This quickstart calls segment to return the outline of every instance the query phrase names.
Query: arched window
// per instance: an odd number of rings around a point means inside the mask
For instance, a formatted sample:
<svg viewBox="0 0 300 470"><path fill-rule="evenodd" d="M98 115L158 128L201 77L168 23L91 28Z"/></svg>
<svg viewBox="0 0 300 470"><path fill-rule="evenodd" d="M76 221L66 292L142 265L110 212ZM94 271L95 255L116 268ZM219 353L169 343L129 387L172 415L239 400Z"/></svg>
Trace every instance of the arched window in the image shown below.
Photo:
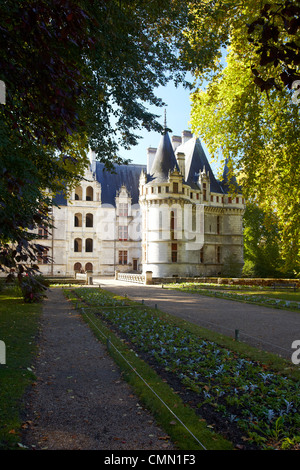
<svg viewBox="0 0 300 470"><path fill-rule="evenodd" d="M81 252L82 250L82 240L80 238L76 238L74 241L74 252Z"/></svg>
<svg viewBox="0 0 300 470"><path fill-rule="evenodd" d="M89 201L93 201L93 188L90 186L86 188L86 200Z"/></svg>
<svg viewBox="0 0 300 470"><path fill-rule="evenodd" d="M93 227L93 214L88 213L87 215L86 213L86 227Z"/></svg>
<svg viewBox="0 0 300 470"><path fill-rule="evenodd" d="M80 186L76 188L75 191L75 200L82 200L82 186L81 188Z"/></svg>
<svg viewBox="0 0 300 470"><path fill-rule="evenodd" d="M88 252L92 252L93 250L93 240L89 238L87 240L86 238L85 245L85 251Z"/></svg>
<svg viewBox="0 0 300 470"><path fill-rule="evenodd" d="M74 217L74 226L77 227L82 227L82 214L80 213L76 213Z"/></svg>
<svg viewBox="0 0 300 470"><path fill-rule="evenodd" d="M89 272L93 272L93 267L92 263L88 262L90 263L86 263L85 267L85 271Z"/></svg>
<svg viewBox="0 0 300 470"><path fill-rule="evenodd" d="M80 272L82 268L82 266L80 262L76 262L74 265L74 271L76 272Z"/></svg>

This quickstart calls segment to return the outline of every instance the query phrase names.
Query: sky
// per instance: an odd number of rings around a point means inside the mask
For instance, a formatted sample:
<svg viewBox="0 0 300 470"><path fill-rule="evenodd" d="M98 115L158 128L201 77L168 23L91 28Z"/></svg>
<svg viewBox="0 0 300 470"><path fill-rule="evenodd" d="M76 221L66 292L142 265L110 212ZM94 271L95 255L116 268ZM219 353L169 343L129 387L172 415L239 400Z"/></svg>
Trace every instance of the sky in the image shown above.
<svg viewBox="0 0 300 470"><path fill-rule="evenodd" d="M157 96L161 98L165 102L167 106L161 108L149 107L149 110L162 117L157 119L163 126L164 122L164 113L166 109L166 115L167 127L171 129L170 136L175 135L181 136L182 131L187 130L191 130L189 123L190 123L191 101L190 100L190 90L180 86L176 87L171 81L166 87L160 87L157 91ZM127 151L120 148L119 155L123 158L132 160L132 163L139 164L147 164L147 151L148 147L157 148L160 140L160 134L155 132L149 132L145 130L142 130L137 133L142 136L138 145ZM202 139L201 142L207 157L216 176L219 168L215 163L213 163Z"/></svg>

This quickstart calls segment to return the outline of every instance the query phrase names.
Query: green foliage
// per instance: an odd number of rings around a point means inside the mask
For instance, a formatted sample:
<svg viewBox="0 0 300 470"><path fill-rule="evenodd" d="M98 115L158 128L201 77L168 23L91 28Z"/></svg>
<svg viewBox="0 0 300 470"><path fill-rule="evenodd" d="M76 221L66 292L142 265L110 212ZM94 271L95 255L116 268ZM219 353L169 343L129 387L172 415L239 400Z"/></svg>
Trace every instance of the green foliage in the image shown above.
<svg viewBox="0 0 300 470"><path fill-rule="evenodd" d="M41 302L46 296L45 293L49 284L41 275L36 276L32 276L27 275L22 277L20 281L20 288L22 292L24 301L27 303Z"/></svg>
<svg viewBox="0 0 300 470"><path fill-rule="evenodd" d="M0 423L0 450L19 449L18 445L21 441L21 435L22 415L24 403L22 399L27 388L33 383L36 378L31 370L34 356L37 353L35 340L38 333L38 328L41 311L41 306L38 304L27 304L23 301L21 292L19 288L15 286L13 287L5 287L0 294L0 322L1 340L5 341L6 349L6 365L0 365L0 414L1 418Z"/></svg>
<svg viewBox="0 0 300 470"><path fill-rule="evenodd" d="M206 46L209 50L206 55L202 53L196 75L200 82L198 90L192 94L192 130L203 138L211 155L220 155L230 160L242 186L244 195L249 200L255 200L266 212L276 212L281 241L280 250L287 269L300 263L300 214L299 210L300 194L300 168L299 157L300 149L299 134L300 122L299 105L292 101L293 91L287 87L271 87L262 92L256 81L252 70L257 70L263 80L280 76L283 71L283 64L261 63L261 55L256 43L249 41L248 26L260 17L261 8L266 3L274 9L286 2L269 1L259 3L253 0L241 4L238 0L227 1L204 1L206 9L194 2L192 8L194 19L187 34L194 52L198 48L202 51ZM280 32L280 43L283 47L291 38L283 26ZM201 85L205 79L209 80L207 87L202 89ZM226 60L221 61L221 56L226 47ZM299 72L299 64L295 67Z"/></svg>
<svg viewBox="0 0 300 470"><path fill-rule="evenodd" d="M51 226L48 210L53 194L75 186L84 174L84 169L88 163L87 151L90 146L109 169L123 161L117 156L119 145L129 147L137 143L136 131L142 127L159 131L163 128L157 121L157 117L147 111L146 104L164 104L155 96L155 88L171 79L185 83L183 62L178 59L178 49L188 41L182 34L187 18L186 6L177 1L132 2L71 0L64 2L57 0L27 0L20 2L9 0L1 3L0 44L2 52L0 60L0 78L6 84L6 104L0 106L0 254L2 267L19 269L20 265L35 261L37 251L33 244L28 246L33 237L29 233L39 225ZM13 261L12 252L7 251L7 243L12 244L19 261Z"/></svg>
<svg viewBox="0 0 300 470"><path fill-rule="evenodd" d="M284 266L284 262L280 255L280 237L277 220L274 214L267 214L256 204L249 202L246 207L243 220L244 224L244 258L247 263L244 272L248 273L252 272L252 277L281 277Z"/></svg>
<svg viewBox="0 0 300 470"><path fill-rule="evenodd" d="M225 257L224 262L222 269L221 275L224 277L240 277L241 273L242 267L241 263L238 262L234 254L230 254Z"/></svg>

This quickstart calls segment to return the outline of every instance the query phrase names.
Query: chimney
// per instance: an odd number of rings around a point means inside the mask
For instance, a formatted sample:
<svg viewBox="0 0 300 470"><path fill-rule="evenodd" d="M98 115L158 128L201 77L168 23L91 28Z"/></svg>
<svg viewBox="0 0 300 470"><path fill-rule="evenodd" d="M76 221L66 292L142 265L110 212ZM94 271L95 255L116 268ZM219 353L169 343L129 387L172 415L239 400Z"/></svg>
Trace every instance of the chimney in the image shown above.
<svg viewBox="0 0 300 470"><path fill-rule="evenodd" d="M147 174L150 174L151 169L154 159L157 150L158 149L149 147L147 150Z"/></svg>
<svg viewBox="0 0 300 470"><path fill-rule="evenodd" d="M183 145L185 143L193 137L193 135L191 131L186 130L182 132L182 141Z"/></svg>
<svg viewBox="0 0 300 470"><path fill-rule="evenodd" d="M182 141L181 137L179 136L172 136L171 141L173 149L174 153L175 152L178 146L181 145Z"/></svg>
<svg viewBox="0 0 300 470"><path fill-rule="evenodd" d="M176 155L177 160L180 171L180 172L183 176L184 180L185 178L185 154L182 152L178 152Z"/></svg>

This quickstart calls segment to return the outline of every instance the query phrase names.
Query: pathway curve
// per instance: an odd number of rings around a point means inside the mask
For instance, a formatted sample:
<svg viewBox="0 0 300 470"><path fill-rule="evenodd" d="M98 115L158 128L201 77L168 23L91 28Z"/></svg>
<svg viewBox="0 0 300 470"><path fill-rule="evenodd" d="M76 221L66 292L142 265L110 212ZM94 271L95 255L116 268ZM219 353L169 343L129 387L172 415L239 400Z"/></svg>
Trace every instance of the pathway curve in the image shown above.
<svg viewBox="0 0 300 470"><path fill-rule="evenodd" d="M290 360L293 353L292 344L295 340L300 340L300 313L296 312L244 303L196 294L185 293L174 290L166 289L156 285L146 286L102 277L94 281L104 288L121 295L127 294L129 298L138 301L144 300L147 305L156 306L161 310L184 319L201 326L229 336L235 337L235 330L239 330L239 339L253 346L279 355Z"/></svg>
<svg viewBox="0 0 300 470"><path fill-rule="evenodd" d="M41 324L40 348L35 367L37 381L26 397L26 415L24 419L28 426L24 431L23 444L31 449L68 450L171 450L173 446L164 433L156 424L152 416L141 407L130 387L123 379L118 368L107 352L105 346L96 339L88 326L64 296L60 288L53 288L48 293L48 299L45 301Z"/></svg>

